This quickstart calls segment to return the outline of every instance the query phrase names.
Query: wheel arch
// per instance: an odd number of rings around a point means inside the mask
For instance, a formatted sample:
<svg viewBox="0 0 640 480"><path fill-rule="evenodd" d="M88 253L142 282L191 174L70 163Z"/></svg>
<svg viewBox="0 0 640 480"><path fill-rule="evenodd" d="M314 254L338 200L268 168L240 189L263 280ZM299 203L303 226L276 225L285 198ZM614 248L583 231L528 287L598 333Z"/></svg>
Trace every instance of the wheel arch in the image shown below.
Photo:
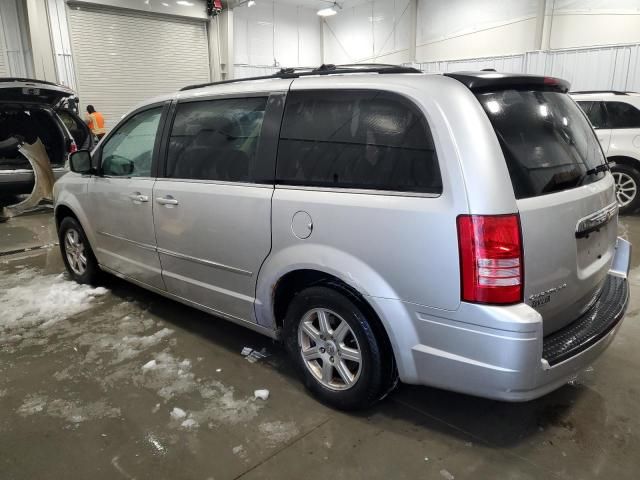
<svg viewBox="0 0 640 480"><path fill-rule="evenodd" d="M281 327L288 304L294 296L304 288L312 285L325 284L340 291L356 302L375 323L376 332L387 344L396 364L401 378L412 378L411 346L418 342L418 337L412 316L397 294L383 278L367 264L347 253L325 246L310 244L299 244L287 248L273 254L268 258L260 271L257 283L255 308L256 318L260 325L277 330Z"/></svg>
<svg viewBox="0 0 640 480"><path fill-rule="evenodd" d="M610 163L623 164L634 168L640 172L640 159L634 158L629 156L621 155L615 155L607 158Z"/></svg>

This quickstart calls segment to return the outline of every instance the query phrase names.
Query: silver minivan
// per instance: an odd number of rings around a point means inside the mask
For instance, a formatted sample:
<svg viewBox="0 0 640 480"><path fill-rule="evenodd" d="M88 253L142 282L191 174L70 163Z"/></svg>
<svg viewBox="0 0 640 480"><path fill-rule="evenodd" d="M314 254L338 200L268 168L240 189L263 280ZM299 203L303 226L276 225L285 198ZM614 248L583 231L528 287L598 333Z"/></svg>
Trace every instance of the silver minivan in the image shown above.
<svg viewBox="0 0 640 480"><path fill-rule="evenodd" d="M283 341L306 386L325 403L344 409L370 406L401 381L509 401L526 401L558 388L602 353L618 330L627 307L630 244L617 236L617 207L613 181L600 146L585 115L567 94L569 84L556 78L479 72L427 75L411 68L388 66L324 66L314 70L284 70L274 76L187 87L173 95L153 99L126 115L92 152L79 151L70 158L72 172L55 184L55 214L63 258L70 275L80 283L95 282L100 271L109 272L153 291Z"/></svg>

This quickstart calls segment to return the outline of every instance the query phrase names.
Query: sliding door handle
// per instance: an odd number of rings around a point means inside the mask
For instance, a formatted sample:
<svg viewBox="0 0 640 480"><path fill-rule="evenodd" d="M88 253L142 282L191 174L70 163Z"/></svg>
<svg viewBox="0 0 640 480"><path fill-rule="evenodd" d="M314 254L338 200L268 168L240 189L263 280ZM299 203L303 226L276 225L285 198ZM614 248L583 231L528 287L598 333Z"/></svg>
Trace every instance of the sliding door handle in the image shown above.
<svg viewBox="0 0 640 480"><path fill-rule="evenodd" d="M149 201L149 197L147 195L143 195L139 192L135 192L129 195L129 199L133 201L135 203L140 203L147 202Z"/></svg>
<svg viewBox="0 0 640 480"><path fill-rule="evenodd" d="M172 206L178 205L179 204L178 200L169 195L168 195L164 197L158 197L156 198L156 202L161 205Z"/></svg>

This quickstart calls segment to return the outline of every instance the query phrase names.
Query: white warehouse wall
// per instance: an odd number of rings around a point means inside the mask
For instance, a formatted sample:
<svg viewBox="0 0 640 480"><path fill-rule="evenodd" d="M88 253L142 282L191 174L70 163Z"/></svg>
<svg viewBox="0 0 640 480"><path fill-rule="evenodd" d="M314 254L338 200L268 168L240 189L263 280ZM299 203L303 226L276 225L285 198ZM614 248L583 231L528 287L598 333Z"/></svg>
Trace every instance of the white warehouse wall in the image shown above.
<svg viewBox="0 0 640 480"><path fill-rule="evenodd" d="M381 63L403 63L411 60L411 31L415 26L411 4L412 0L376 0L372 1L346 0L336 16L327 17L323 23L323 35L324 63L343 64L368 62Z"/></svg>
<svg viewBox="0 0 640 480"><path fill-rule="evenodd" d="M547 2L547 23L549 23L550 35L548 48L553 49L635 43L640 42L640 0L556 0Z"/></svg>
<svg viewBox="0 0 640 480"><path fill-rule="evenodd" d="M536 22L539 0L417 0L416 58L417 62L459 59L482 56L515 54L534 49L536 33Z"/></svg>
<svg viewBox="0 0 640 480"><path fill-rule="evenodd" d="M640 0L417 0L416 62L441 61L520 54L535 50L549 50L635 43L640 42Z"/></svg>
<svg viewBox="0 0 640 480"><path fill-rule="evenodd" d="M233 9L234 24L233 29L233 40L235 73L236 77L258 74L263 71L269 73L277 67L316 66L321 63L320 20L315 9L261 0L249 8L246 3Z"/></svg>

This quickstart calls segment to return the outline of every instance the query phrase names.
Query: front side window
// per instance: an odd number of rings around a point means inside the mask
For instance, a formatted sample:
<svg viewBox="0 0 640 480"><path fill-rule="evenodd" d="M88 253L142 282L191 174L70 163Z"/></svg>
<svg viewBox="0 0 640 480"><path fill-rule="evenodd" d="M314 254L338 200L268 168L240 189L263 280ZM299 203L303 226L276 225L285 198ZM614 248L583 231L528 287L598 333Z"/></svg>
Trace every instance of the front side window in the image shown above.
<svg viewBox="0 0 640 480"><path fill-rule="evenodd" d="M264 96L253 98L227 99L183 103L178 105L169 142L166 176L170 178L240 182L247 182L251 181L267 100Z"/></svg>
<svg viewBox="0 0 640 480"><path fill-rule="evenodd" d="M372 91L300 91L288 95L280 137L277 162L277 180L279 184L342 188L366 189L441 194L442 182L432 137L424 116L411 102L397 95L386 92Z"/></svg>
<svg viewBox="0 0 640 480"><path fill-rule="evenodd" d="M138 113L124 123L106 142L102 150L102 172L106 176L147 177L151 176L151 170L155 140L162 111L162 107L157 107Z"/></svg>
<svg viewBox="0 0 640 480"><path fill-rule="evenodd" d="M608 127L612 129L617 129L640 128L640 110L627 103L621 102L605 102L608 115Z"/></svg>

